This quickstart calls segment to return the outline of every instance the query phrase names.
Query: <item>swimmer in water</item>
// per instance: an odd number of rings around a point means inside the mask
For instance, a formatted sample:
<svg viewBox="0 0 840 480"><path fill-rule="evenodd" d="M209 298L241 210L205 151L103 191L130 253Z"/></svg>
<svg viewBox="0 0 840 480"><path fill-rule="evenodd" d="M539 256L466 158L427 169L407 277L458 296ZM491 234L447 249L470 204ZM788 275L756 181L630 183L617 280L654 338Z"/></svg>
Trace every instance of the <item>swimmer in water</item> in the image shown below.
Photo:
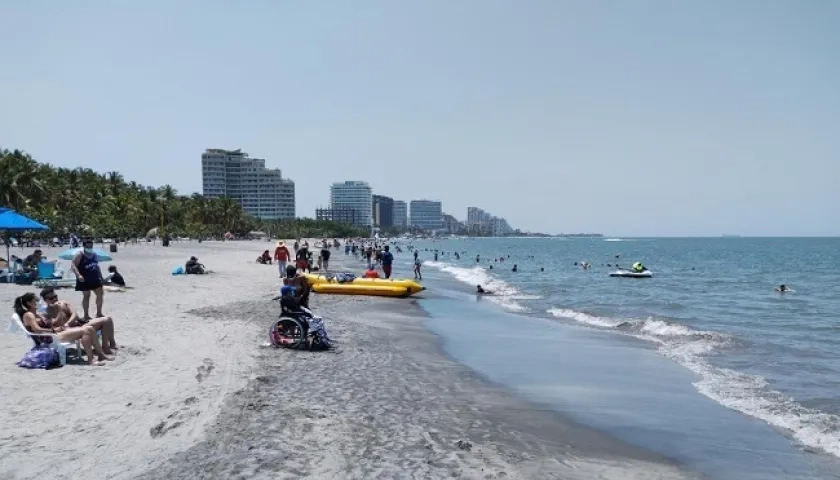
<svg viewBox="0 0 840 480"><path fill-rule="evenodd" d="M484 294L485 295L492 295L493 292L485 290L481 285L477 285L477 288L476 293L480 295Z"/></svg>
<svg viewBox="0 0 840 480"><path fill-rule="evenodd" d="M775 288L776 293L777 292L782 293L792 292L793 290L788 287L784 284L782 284Z"/></svg>

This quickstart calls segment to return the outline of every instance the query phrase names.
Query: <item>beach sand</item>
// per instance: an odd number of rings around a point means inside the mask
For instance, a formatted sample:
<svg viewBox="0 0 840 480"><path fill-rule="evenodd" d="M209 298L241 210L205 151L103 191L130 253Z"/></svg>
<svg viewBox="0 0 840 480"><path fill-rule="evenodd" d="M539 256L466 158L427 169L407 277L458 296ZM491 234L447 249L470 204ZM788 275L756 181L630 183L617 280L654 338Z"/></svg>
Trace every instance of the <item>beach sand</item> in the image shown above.
<svg viewBox="0 0 840 480"><path fill-rule="evenodd" d="M424 313L415 300L313 295L311 306L322 317L337 348L329 352L291 351L267 347L267 328L280 309L269 300L278 292L277 268L253 263L258 252L272 245L264 242L174 244L170 248L148 245L128 246L115 255L115 263L135 290L106 295L105 311L116 318L117 340L123 347L115 361L102 368L73 365L54 371L30 371L13 366L29 346L24 335L0 334L0 413L5 427L0 435L0 479L18 479L60 474L69 478L205 479L220 478L510 478L621 479L694 478L666 460L570 422L554 412L519 399L443 355L438 339L423 327ZM172 277L169 272L193 253L213 271L214 275ZM0 302L10 307L14 296L36 289L1 285ZM80 294L66 289L59 294L79 306ZM335 252L332 263L339 268L350 259Z"/></svg>

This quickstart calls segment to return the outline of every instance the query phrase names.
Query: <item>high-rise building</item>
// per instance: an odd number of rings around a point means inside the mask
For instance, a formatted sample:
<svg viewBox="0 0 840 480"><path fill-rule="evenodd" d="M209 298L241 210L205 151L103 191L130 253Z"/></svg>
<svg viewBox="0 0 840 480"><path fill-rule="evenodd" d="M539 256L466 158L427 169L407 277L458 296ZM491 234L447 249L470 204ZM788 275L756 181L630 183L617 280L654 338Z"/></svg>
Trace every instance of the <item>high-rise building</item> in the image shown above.
<svg viewBox="0 0 840 480"><path fill-rule="evenodd" d="M444 230L448 233L453 234L460 234L467 233L465 224L457 220L454 216L445 213L444 212L442 216L443 226Z"/></svg>
<svg viewBox="0 0 840 480"><path fill-rule="evenodd" d="M210 198L229 197L238 203L247 214L262 219L295 219L295 183L291 180L283 178L280 169L266 169L264 159L252 158L240 150L207 149L201 156L202 164L203 196Z"/></svg>
<svg viewBox="0 0 840 480"><path fill-rule="evenodd" d="M504 218L494 216L480 208L474 207L468 207L467 212L467 219L466 226L469 234L482 235L503 236L512 234L514 231Z"/></svg>
<svg viewBox="0 0 840 480"><path fill-rule="evenodd" d="M373 205L372 203L373 224L378 227L391 227L394 225L393 214L394 200L390 197L378 195L373 195L372 197Z"/></svg>
<svg viewBox="0 0 840 480"><path fill-rule="evenodd" d="M442 206L440 201L420 200L412 200L410 203L410 223L411 227L430 231L443 229Z"/></svg>
<svg viewBox="0 0 840 480"><path fill-rule="evenodd" d="M373 202L372 190L368 182L358 181L347 181L340 183L334 183L330 189L330 197L331 209L336 211L341 210L352 209L358 212L355 225L366 227L371 227L373 220L372 210Z"/></svg>
<svg viewBox="0 0 840 480"><path fill-rule="evenodd" d="M393 207L392 211L393 215L393 227L404 228L408 227L408 210L407 205L405 201L395 200L393 203Z"/></svg>
<svg viewBox="0 0 840 480"><path fill-rule="evenodd" d="M344 209L318 208L316 211L316 220L326 220L349 225L356 225L359 223L357 218L358 212L353 209Z"/></svg>

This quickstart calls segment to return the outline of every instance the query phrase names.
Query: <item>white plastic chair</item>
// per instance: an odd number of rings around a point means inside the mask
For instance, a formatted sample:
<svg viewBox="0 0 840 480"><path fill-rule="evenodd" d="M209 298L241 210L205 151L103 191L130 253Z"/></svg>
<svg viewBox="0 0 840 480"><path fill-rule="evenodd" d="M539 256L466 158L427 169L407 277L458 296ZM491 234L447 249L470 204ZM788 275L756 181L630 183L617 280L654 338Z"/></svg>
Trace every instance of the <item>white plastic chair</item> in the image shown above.
<svg viewBox="0 0 840 480"><path fill-rule="evenodd" d="M66 364L67 353L66 352L68 348L73 348L76 352L75 358L80 359L82 350L80 340L73 342L61 342L58 338L58 334L48 333L40 333L34 334L26 329L21 319L17 313L12 313L12 320L7 330L10 333L22 332L30 338L37 336L42 337L53 337L52 345L56 348L59 353L62 366Z"/></svg>

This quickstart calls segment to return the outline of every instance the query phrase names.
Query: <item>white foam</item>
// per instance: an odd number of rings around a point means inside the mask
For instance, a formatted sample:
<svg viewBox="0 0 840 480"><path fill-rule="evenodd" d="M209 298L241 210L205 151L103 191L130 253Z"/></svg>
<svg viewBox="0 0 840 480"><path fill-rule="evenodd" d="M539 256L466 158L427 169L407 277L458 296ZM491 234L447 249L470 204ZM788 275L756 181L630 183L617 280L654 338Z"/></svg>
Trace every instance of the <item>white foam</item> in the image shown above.
<svg viewBox="0 0 840 480"><path fill-rule="evenodd" d="M483 297L488 300L499 305L507 310L521 312L528 311L528 308L516 302L516 300L525 300L538 299L541 297L530 295L525 295L513 286L506 282L493 276L483 267L477 266L469 268L459 267L444 262L424 261L424 265L438 269L455 277L456 279L473 287L480 285L487 290L494 294Z"/></svg>
<svg viewBox="0 0 840 480"><path fill-rule="evenodd" d="M609 242L619 242L624 241L623 239L619 238L606 238L608 239L604 239L604 241Z"/></svg>
<svg viewBox="0 0 840 480"><path fill-rule="evenodd" d="M554 308L547 312L556 317L565 318L596 327L614 329L619 332L654 342L660 345L659 351L665 356L681 364L700 376L700 381L693 383L699 392L724 406L757 418L775 427L789 431L795 439L804 445L840 457L840 416L826 413L804 407L792 398L770 388L766 380L762 377L744 374L733 370L715 367L705 360L704 356L729 343L731 338L717 332L699 331L685 325L650 318L642 320L622 320L606 317L601 317L566 309Z"/></svg>

